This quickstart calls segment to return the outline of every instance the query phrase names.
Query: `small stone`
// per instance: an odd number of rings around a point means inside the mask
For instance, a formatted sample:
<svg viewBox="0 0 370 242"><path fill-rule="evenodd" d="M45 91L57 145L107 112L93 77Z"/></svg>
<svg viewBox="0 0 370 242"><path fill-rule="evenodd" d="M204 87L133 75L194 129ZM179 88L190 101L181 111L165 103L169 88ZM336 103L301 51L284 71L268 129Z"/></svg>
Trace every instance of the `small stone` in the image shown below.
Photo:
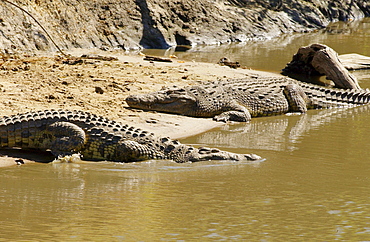
<svg viewBox="0 0 370 242"><path fill-rule="evenodd" d="M19 165L24 164L24 161L21 159L16 159L15 162L18 166Z"/></svg>
<svg viewBox="0 0 370 242"><path fill-rule="evenodd" d="M45 97L48 99L55 99L57 98L53 95L51 94Z"/></svg>
<svg viewBox="0 0 370 242"><path fill-rule="evenodd" d="M146 120L147 123L157 123L157 120L156 120L150 119L152 120Z"/></svg>
<svg viewBox="0 0 370 242"><path fill-rule="evenodd" d="M95 92L99 94L103 94L104 92L104 90L100 87L95 87Z"/></svg>

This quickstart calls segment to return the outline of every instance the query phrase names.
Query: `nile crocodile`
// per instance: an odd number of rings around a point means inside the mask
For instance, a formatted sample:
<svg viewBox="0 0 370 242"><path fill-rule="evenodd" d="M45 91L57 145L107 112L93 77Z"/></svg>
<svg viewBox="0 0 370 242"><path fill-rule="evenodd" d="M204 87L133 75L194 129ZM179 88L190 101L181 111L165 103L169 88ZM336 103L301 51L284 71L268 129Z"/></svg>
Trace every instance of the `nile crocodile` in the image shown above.
<svg viewBox="0 0 370 242"><path fill-rule="evenodd" d="M237 154L220 150L213 148L195 148L191 146L185 145L176 140L172 140L166 137L158 137L149 132L113 121L107 119L87 112L77 111L47 110L43 111L31 112L0 118L0 141L1 147L17 147L28 149L50 150L54 156L63 156L75 153L80 153L85 160L105 160L123 162L128 162L152 159L171 159L177 162L193 162L207 160L255 160L261 158L253 154Z"/></svg>
<svg viewBox="0 0 370 242"><path fill-rule="evenodd" d="M370 91L366 90L348 90L323 87L301 82L287 77L270 77L268 78L251 78L217 81L195 86L190 86L181 88L177 87L169 87L153 93L138 95L131 95L126 98L126 102L130 107L178 114L196 117L212 117L217 121L238 121L243 122L250 121L252 117L269 116L282 114L290 112L297 112L304 113L309 109L317 109L335 107L345 107L369 103L370 97Z"/></svg>

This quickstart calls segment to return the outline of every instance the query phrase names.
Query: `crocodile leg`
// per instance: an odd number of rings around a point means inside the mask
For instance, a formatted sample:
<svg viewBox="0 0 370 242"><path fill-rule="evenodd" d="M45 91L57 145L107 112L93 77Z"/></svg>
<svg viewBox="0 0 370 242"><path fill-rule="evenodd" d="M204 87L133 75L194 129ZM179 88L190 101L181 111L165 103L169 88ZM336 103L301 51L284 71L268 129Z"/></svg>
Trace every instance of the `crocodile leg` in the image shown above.
<svg viewBox="0 0 370 242"><path fill-rule="evenodd" d="M249 111L244 107L240 105L236 105L236 110L228 111L222 113L213 117L213 120L218 121L225 122L229 121L244 122L249 122L251 119L251 115Z"/></svg>
<svg viewBox="0 0 370 242"><path fill-rule="evenodd" d="M110 157L109 154L107 156L110 160L124 162L134 161L138 161L152 159L166 159L165 155L161 152L160 152L155 149L154 149L152 145L145 144L141 144L135 141L127 140L124 141L119 143L117 149L116 147L115 151L107 152L112 154L113 156Z"/></svg>
<svg viewBox="0 0 370 242"><path fill-rule="evenodd" d="M284 93L286 98L287 98L289 105L289 110L293 112L297 112L306 113L309 100L303 89L298 85L294 84L288 84L284 89Z"/></svg>
<svg viewBox="0 0 370 242"><path fill-rule="evenodd" d="M53 136L54 138L50 148L53 155L57 156L61 156L70 155L81 150L85 143L85 133L82 128L72 123L68 122L56 122L50 125L49 125L47 129L47 133Z"/></svg>

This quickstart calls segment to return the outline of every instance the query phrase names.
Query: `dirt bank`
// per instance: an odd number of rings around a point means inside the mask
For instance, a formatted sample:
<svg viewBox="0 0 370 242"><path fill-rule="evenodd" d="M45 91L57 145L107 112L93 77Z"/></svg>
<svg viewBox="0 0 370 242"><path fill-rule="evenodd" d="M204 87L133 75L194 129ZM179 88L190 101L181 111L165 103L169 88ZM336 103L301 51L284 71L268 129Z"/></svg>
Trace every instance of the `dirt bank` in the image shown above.
<svg viewBox="0 0 370 242"><path fill-rule="evenodd" d="M103 55L118 58L114 60L109 60L113 58L90 58L78 59L47 55L47 53L38 53L34 55L0 55L0 94L1 116L15 114L35 110L58 109L82 110L97 114L154 132L159 135L174 138L180 138L203 132L224 124L215 122L210 119L198 119L167 114L128 109L124 99L130 94L145 93L159 89L164 86L176 85L181 86L191 85L206 81L210 81L222 78L240 78L253 75L274 75L274 74L245 69L233 69L215 64L188 62L176 59L171 63L154 62L144 61L143 56L136 54L129 55L96 50L83 50L79 49L71 52L75 57L85 54L95 57ZM15 164L16 157L21 153L0 152L0 154L7 154L13 158L0 158L0 164ZM31 156L33 160L43 161L45 158L44 154L40 156ZM24 153L23 160L30 159L30 153Z"/></svg>
<svg viewBox="0 0 370 242"><path fill-rule="evenodd" d="M154 0L103 0L99 1L79 0L61 0L49 1L45 0L27 1L14 0L13 2L22 7L34 16L48 31L55 41L62 49L83 48L119 49L148 48L165 48L178 45L215 44L236 41L246 41L250 39L271 38L284 33L309 31L325 27L330 21L358 19L370 15L370 2L366 0L332 0L328 1L312 0L307 1L299 0L222 0L213 1L205 0L180 0L176 1ZM0 0L0 52L9 52L42 50L49 51L56 50L45 33L30 16L6 2Z"/></svg>

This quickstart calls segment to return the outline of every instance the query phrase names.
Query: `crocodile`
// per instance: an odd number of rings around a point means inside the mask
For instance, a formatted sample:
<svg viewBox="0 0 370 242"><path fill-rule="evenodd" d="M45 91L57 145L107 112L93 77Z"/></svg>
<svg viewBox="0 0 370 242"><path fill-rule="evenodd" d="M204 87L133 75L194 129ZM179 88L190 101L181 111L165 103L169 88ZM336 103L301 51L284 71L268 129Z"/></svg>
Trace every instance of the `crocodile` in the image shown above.
<svg viewBox="0 0 370 242"><path fill-rule="evenodd" d="M176 140L172 140L167 137L160 137L150 132L83 111L53 110L43 110L8 116L0 118L0 147L10 148L17 147L25 149L48 150L57 157L70 155L78 153L81 154L84 160L98 161L103 160L121 162L131 162L154 159L169 159L179 163L188 162L194 162L208 160L232 160L236 161L251 160L257 160L261 158L257 155L253 154L238 154L213 148L201 147L197 148L183 144Z"/></svg>
<svg viewBox="0 0 370 242"><path fill-rule="evenodd" d="M370 99L370 91L361 89L359 90L348 89L348 90L324 87L302 82L286 77L274 77L256 78L250 77L242 79L220 80L199 85L183 87L166 87L159 91L146 94L135 95L131 95L126 98L126 103L132 108L136 108L177 114L196 117L212 118L217 121L221 121L225 122L229 121L248 122L252 117L256 117L277 115L294 112L304 113L309 109L318 109L336 107L346 107L364 104L368 103Z"/></svg>

